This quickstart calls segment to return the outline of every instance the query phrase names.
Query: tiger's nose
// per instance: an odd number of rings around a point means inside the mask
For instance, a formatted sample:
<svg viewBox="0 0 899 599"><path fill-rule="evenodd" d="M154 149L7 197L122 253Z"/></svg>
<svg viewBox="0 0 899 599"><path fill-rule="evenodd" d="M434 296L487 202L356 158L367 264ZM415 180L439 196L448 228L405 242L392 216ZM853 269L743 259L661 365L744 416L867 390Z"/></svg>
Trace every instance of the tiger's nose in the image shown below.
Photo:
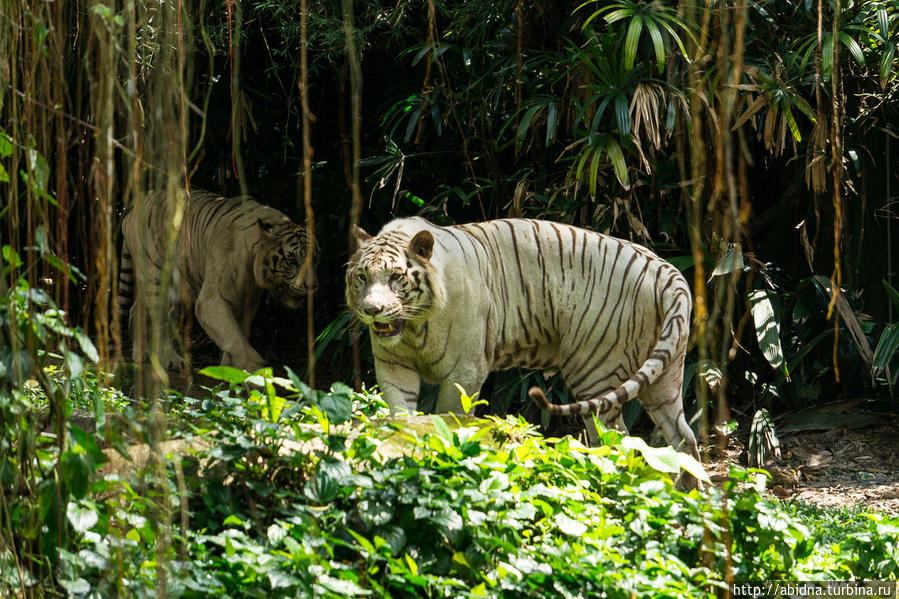
<svg viewBox="0 0 899 599"><path fill-rule="evenodd" d="M367 306L362 310L370 316L375 316L383 311L383 307L379 306Z"/></svg>

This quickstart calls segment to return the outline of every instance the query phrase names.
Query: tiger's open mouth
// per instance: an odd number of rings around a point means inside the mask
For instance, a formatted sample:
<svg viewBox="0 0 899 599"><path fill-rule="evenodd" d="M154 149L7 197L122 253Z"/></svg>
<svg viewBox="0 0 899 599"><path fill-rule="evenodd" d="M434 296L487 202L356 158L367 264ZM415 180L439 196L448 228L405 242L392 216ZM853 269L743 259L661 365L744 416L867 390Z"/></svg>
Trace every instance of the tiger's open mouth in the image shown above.
<svg viewBox="0 0 899 599"><path fill-rule="evenodd" d="M375 321L370 325L375 334L381 337L391 337L399 334L404 330L405 321L401 320L396 320L389 323L384 323Z"/></svg>

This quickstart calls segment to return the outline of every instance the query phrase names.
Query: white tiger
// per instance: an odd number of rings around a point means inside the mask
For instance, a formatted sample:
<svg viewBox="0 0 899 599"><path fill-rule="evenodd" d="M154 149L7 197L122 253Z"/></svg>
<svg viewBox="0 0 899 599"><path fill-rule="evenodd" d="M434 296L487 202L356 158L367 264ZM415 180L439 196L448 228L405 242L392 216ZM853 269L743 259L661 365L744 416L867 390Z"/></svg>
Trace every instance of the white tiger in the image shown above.
<svg viewBox="0 0 899 599"><path fill-rule="evenodd" d="M598 439L590 411L596 411L602 423L622 426L621 404L637 396L670 445L699 457L695 436L685 420L681 396L684 360L688 340L691 298L687 282L675 267L640 245L564 224L538 220L508 219L440 228L418 217L390 221L374 238L357 227L354 232L358 247L346 271L346 301L353 314L370 329L377 381L391 410L416 408L421 380L440 384L436 411L461 413L462 406L456 382L469 392L478 391L489 372L513 367L558 368L579 402L562 407L549 405L538 388L530 392L543 408L559 413L582 413L591 443Z"/></svg>
<svg viewBox="0 0 899 599"><path fill-rule="evenodd" d="M182 365L183 360L175 349L173 325L178 322L168 314L173 303L191 305L202 328L223 352L222 363L253 371L264 366L264 360L248 341L251 325L264 292L268 291L289 308L298 308L307 294L307 271L318 262L318 246L307 261L307 230L277 210L244 197L227 198L193 189L185 200L182 225L174 242L167 297L162 297L169 232L173 228L172 203L162 191L149 193L125 215L122 226L124 236L118 301L120 314L130 311L129 329L132 339L132 355L135 362L142 363L142 352L152 341L146 337L149 330L160 336L154 340L161 363L168 366ZM143 344L136 339L139 318L142 326ZM149 314L154 311L156 326L151 326Z"/></svg>

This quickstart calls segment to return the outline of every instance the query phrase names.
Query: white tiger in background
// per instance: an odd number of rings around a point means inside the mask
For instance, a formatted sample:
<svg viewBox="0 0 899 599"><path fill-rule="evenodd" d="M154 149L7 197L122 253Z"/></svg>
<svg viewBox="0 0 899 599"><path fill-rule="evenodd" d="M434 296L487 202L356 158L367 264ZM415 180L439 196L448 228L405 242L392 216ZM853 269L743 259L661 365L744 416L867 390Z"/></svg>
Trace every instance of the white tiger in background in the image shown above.
<svg viewBox="0 0 899 599"><path fill-rule="evenodd" d="M307 230L277 210L244 197L227 198L201 190L192 190L185 198L182 223L174 243L168 286L163 283L168 236L173 227L172 202L162 191L150 192L137 202L125 216L122 225L124 239L122 254L118 302L119 313L123 315L130 310L129 330L132 341L132 357L137 364L144 361L142 354L155 342L161 364L171 367L183 366L183 360L175 348L178 318L170 312L174 303L192 306L201 327L223 352L222 363L253 371L264 366L264 360L248 341L251 325L264 292L268 291L289 308L298 308L307 294L307 271L318 263L318 245L307 258ZM169 325L150 327L150 311L155 311L155 322ZM136 338L139 318L141 322L142 343ZM152 341L146 337L148 330L160 336Z"/></svg>
<svg viewBox="0 0 899 599"><path fill-rule="evenodd" d="M531 389L531 397L552 413L582 414L591 443L598 439L591 413L596 412L603 424L616 424L623 431L622 404L637 396L670 445L699 458L695 436L685 420L681 392L692 300L687 282L675 267L640 245L564 224L538 220L508 219L440 228L418 217L390 221L374 238L358 227L353 232L358 245L346 271L346 298L349 309L370 329L377 381L391 410L416 408L421 380L440 384L436 411L461 413L462 406L456 382L469 393L479 390L489 372L514 367L557 368L579 402L563 406L550 405L538 388Z"/></svg>

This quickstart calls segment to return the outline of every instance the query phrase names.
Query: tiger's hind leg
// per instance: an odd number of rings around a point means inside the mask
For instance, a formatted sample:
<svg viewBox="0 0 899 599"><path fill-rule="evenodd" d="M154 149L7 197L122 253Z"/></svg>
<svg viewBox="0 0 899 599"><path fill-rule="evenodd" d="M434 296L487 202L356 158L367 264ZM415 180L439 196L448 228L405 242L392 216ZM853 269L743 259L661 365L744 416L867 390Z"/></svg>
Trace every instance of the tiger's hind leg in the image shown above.
<svg viewBox="0 0 899 599"><path fill-rule="evenodd" d="M682 392L683 369L681 364L675 364L666 371L639 396L639 400L658 428L666 442L675 449L693 456L697 461L701 461L695 436L685 417L681 392ZM685 489L702 487L694 476L682 471L677 482L679 488Z"/></svg>
<svg viewBox="0 0 899 599"><path fill-rule="evenodd" d="M678 365L674 365L665 372L640 395L640 400L644 408L658 428L666 442L674 448L689 454L699 460L698 448L694 433L686 421L681 394L683 375L682 368Z"/></svg>

